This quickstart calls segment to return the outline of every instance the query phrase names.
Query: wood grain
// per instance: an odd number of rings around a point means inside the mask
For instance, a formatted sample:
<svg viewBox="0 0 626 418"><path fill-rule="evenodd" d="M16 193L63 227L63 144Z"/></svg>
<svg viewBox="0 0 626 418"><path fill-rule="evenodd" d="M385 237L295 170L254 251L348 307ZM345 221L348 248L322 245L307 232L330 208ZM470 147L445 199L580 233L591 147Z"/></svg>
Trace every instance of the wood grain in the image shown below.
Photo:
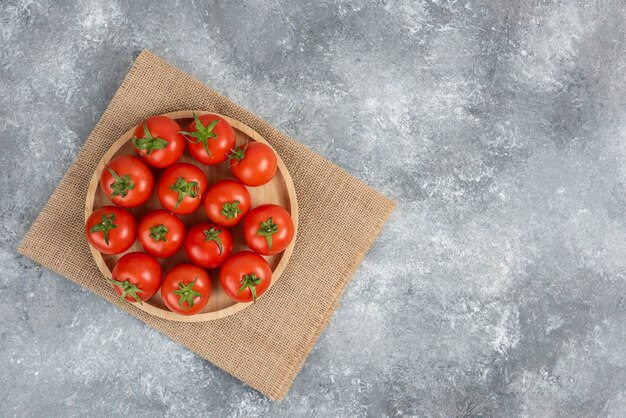
<svg viewBox="0 0 626 418"><path fill-rule="evenodd" d="M142 305L136 304L137 307L152 315L169 320L185 322L198 322L209 321L225 317L241 311L252 303L235 303L224 293L219 283L217 269L210 270L213 288L210 301L201 313L190 316L183 316L167 310L159 293ZM291 213L297 237L298 219L298 210L297 199L292 180L282 160L277 154L278 169L273 179L265 185L258 187L249 187L253 208L264 203L272 203L282 206ZM114 157L122 155L136 155L129 140L133 137L134 126L117 140L101 159L91 179L87 194L85 213L85 220L95 209L112 204L99 186L99 178L107 163ZM126 253L115 255L104 255L90 246L93 257L104 278L110 279L112 269L119 258L128 252L144 251L137 240ZM232 178L227 162L214 166L208 166L197 162L186 152L179 161L193 163L204 171L210 184L225 178ZM220 115L231 124L235 132L238 146L252 140L269 145L263 137L245 124L226 116ZM278 281L290 258L295 244L295 238L285 251L277 255L264 257L273 269L271 286ZM187 129L188 125L193 119L193 113L200 115L210 112L186 110L168 113L164 115L177 120L182 129ZM162 208L154 192L146 204L131 210L138 222L147 212ZM198 211L189 215L178 215L188 228L198 223L208 221L202 206ZM188 261L183 249L175 255L165 260L159 259L166 273L171 267ZM233 253L249 249L244 242L240 224L230 229L235 243ZM156 181L159 180L162 170L153 169Z"/></svg>

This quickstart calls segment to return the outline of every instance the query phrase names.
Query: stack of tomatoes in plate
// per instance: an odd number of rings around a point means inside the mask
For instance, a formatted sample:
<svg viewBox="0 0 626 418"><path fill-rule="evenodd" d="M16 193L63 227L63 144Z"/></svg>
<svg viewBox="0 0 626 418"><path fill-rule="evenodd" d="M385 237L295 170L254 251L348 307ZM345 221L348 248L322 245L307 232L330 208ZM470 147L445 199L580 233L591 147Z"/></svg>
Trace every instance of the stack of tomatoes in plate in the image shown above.
<svg viewBox="0 0 626 418"><path fill-rule="evenodd" d="M184 315L192 315L202 311L209 301L212 286L208 269L219 269L219 281L225 293L236 302L253 302L267 290L271 282L272 269L262 255L273 255L284 251L294 238L294 227L290 214L279 205L265 204L251 209L251 198L247 187L262 186L272 180L277 168L277 159L272 148L265 144L253 141L237 147L233 127L219 115L209 114L195 116L185 132L174 119L163 116L149 118L137 126L131 141L137 156L124 155L112 159L103 171L99 181L101 189L113 204L96 209L85 222L88 243L104 254L119 254L128 250L138 239L145 252L131 252L121 257L113 268L111 284L123 300L141 303L150 299L160 290L163 301L169 310ZM196 165L179 161L187 146L190 155L199 163L209 165L227 163L234 178L218 181L210 185L204 172ZM143 206L152 195L154 187L162 209L149 212L138 221L127 209ZM179 264L170 269L164 277L162 266L155 258L170 258L182 249L191 263ZM244 243L253 251L241 251L233 254L233 238L228 229L242 222ZM209 220L192 226L187 230L184 223L177 215L187 215L203 209ZM154 169L161 170L156 183Z"/></svg>

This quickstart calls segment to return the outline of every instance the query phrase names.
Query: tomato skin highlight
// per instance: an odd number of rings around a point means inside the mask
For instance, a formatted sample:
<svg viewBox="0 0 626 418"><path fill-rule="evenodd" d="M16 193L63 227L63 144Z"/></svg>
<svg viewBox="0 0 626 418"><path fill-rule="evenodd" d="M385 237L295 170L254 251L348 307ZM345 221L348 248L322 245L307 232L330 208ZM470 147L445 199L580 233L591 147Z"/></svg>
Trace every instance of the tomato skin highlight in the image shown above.
<svg viewBox="0 0 626 418"><path fill-rule="evenodd" d="M253 302L254 298L250 286L240 291L245 276L253 274L261 281L255 287L257 299L266 292L271 283L272 277L272 272L271 268L265 259L256 253L249 251L243 251L235 254L228 259L223 265L220 270L219 276L220 284L227 295L236 302Z"/></svg>
<svg viewBox="0 0 626 418"><path fill-rule="evenodd" d="M198 209L201 204L208 185L208 181L206 176L201 169L194 165L189 163L176 163L168 168L163 174L157 186L157 195L159 200L164 208L176 214L189 214ZM189 193L179 202L180 193L171 189L182 178L192 193L197 196L193 197ZM197 182L197 187L190 184Z"/></svg>
<svg viewBox="0 0 626 418"><path fill-rule="evenodd" d="M191 228L186 237L184 246L186 255L191 262L203 268L218 268L229 257L233 249L233 239L230 233L227 229L211 223L201 223Z"/></svg>
<svg viewBox="0 0 626 418"><path fill-rule="evenodd" d="M112 159L102 172L100 179L100 185L105 194L111 201L115 205L126 208L133 208L144 204L150 197L153 191L155 182L154 177L150 169L140 158L132 156L124 155ZM132 183L132 189L126 190L126 197L121 194L114 195L115 191L112 186L117 181L110 170L114 172L121 178L127 177Z"/></svg>
<svg viewBox="0 0 626 418"><path fill-rule="evenodd" d="M209 138L205 141L211 155L207 153L203 142L190 135L185 135L189 152L194 159L201 163L209 165L217 165L227 160L228 154L236 145L235 134L233 129L227 121L219 115L213 114L206 114L197 117L205 128L211 125L212 122L217 121L217 124L213 127L211 131L215 136L214 138ZM198 133L196 121L194 119L190 124L187 130L190 133Z"/></svg>
<svg viewBox="0 0 626 418"><path fill-rule="evenodd" d="M230 167L232 173L235 178L245 185L253 187L260 186L271 181L275 174L277 169L277 158L272 148L265 144L253 141L238 148L231 154Z"/></svg>
<svg viewBox="0 0 626 418"><path fill-rule="evenodd" d="M152 298L160 288L163 276L162 268L158 261L153 257L145 253L139 252L134 252L123 255L117 262L112 271L112 281L120 283L127 281L142 291L135 294L143 301L146 301ZM112 284L118 295L122 295L122 288L118 285ZM125 300L129 302L137 302L137 300L130 295L126 295Z"/></svg>
<svg viewBox="0 0 626 418"><path fill-rule="evenodd" d="M155 149L150 152L138 148L136 141L131 140L135 152L149 165L156 168L166 168L178 161L185 151L186 141L183 135L179 133L181 129L180 125L171 118L164 116L156 116L148 118L144 121L150 135L155 138L160 138L167 141L167 145L161 149ZM134 136L137 139L145 139L144 123L142 122L135 127Z"/></svg>
<svg viewBox="0 0 626 418"><path fill-rule="evenodd" d="M170 311L184 315L192 315L202 311L208 302L211 294L212 287L209 274L203 269L192 264L180 264L171 269L167 274L161 288L161 295L164 302ZM182 306L179 304L183 295L173 293L182 290L180 284L195 292L200 294L196 296L190 295L194 305L191 307L187 300L182 300ZM193 286L190 284L195 280Z"/></svg>
<svg viewBox="0 0 626 418"><path fill-rule="evenodd" d="M285 250L293 240L295 231L294 225L290 215L285 209L277 205L269 204L256 207L244 218L243 228L244 238L248 246L253 250L263 255L270 255L277 254ZM265 235L260 235L259 231L263 229L262 224L268 223L271 217L272 222L277 228L276 232L271 235L272 249Z"/></svg>
<svg viewBox="0 0 626 418"><path fill-rule="evenodd" d="M157 210L148 213L140 221L138 227L138 239L145 251L152 256L159 258L165 258L175 255L183 246L186 233L186 229L184 224L176 215L164 210ZM165 232L162 227L166 228Z"/></svg>
<svg viewBox="0 0 626 418"><path fill-rule="evenodd" d="M215 183L207 190L204 202L204 208L208 218L217 225L228 227L236 225L243 219L250 209L251 205L251 199L250 194L246 187L238 181L232 180L222 180ZM228 211L229 205L233 215L230 219L222 213L224 209ZM235 207L231 206L235 203ZM233 202L239 202L238 204Z"/></svg>
<svg viewBox="0 0 626 418"><path fill-rule="evenodd" d="M87 240L92 247L104 254L112 255L121 253L127 250L132 246L136 239L137 227L136 222L132 214L125 210L114 206L104 206L93 212L88 218L86 222L85 228ZM112 219L110 223L118 226L108 230L108 244L106 241L104 231L94 231L93 228L96 228L103 223L103 216Z"/></svg>

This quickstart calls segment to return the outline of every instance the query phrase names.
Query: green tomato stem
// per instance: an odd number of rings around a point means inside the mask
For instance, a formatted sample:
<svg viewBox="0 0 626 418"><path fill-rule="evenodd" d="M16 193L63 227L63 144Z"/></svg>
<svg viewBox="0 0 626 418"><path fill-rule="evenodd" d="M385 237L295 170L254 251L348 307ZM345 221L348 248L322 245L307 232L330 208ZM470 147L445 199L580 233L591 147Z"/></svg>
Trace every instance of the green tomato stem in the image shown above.
<svg viewBox="0 0 626 418"><path fill-rule="evenodd" d="M243 275L241 282L241 286L238 293L240 293L247 288L249 288L253 297L253 303L255 303L257 298L256 287L258 285L261 283L261 279L253 273Z"/></svg>
<svg viewBox="0 0 626 418"><path fill-rule="evenodd" d="M248 146L248 142L247 141L244 145L238 148L232 149L228 156L229 161L231 160L235 160L235 163L231 165L235 165L245 158L245 154L247 150Z"/></svg>
<svg viewBox="0 0 626 418"><path fill-rule="evenodd" d="M168 228L164 225L162 224L158 224L160 225L155 225L150 228L151 232L149 236L154 240L154 242L162 241L167 242L166 234L169 232Z"/></svg>
<svg viewBox="0 0 626 418"><path fill-rule="evenodd" d="M135 299L135 300L141 304L143 304L141 298L136 293L146 293L135 285L131 283L127 280L121 282L113 280L109 280L113 285L119 287L122 291L119 301L121 302L125 300L126 296L129 295Z"/></svg>
<svg viewBox="0 0 626 418"><path fill-rule="evenodd" d="M222 206L221 214L229 219L229 220L235 218L240 214L242 213L242 210L238 207L240 203L237 199L236 201L235 201L231 203L228 202L224 203L223 208Z"/></svg>
<svg viewBox="0 0 626 418"><path fill-rule="evenodd" d="M107 165L105 165L107 169L114 178L114 182L109 184L113 191L111 195L113 198L119 195L124 199L127 195L128 191L134 189L135 185L129 175L127 174L121 177L111 168Z"/></svg>
<svg viewBox="0 0 626 418"><path fill-rule="evenodd" d="M139 138L133 137L132 142L135 147L140 150L146 152L142 155L149 155L152 151L166 148L168 145L168 141L158 137L153 137L149 131L147 127L146 121L145 120L143 126L144 134L144 138Z"/></svg>
<svg viewBox="0 0 626 418"><path fill-rule="evenodd" d="M173 294L179 296L179 301L178 303L180 307L186 310L191 309L194 305L194 300L196 296L202 298L201 293L193 290L193 287L196 282L198 277L196 277L193 281L186 285L182 282L178 282L179 289L173 291ZM187 302L188 306L187 308L183 308L184 302Z"/></svg>
<svg viewBox="0 0 626 418"><path fill-rule="evenodd" d="M180 131L178 132L186 136L188 141L195 144L202 143L205 150L209 157L213 157L211 153L208 146L208 140L217 138L217 135L213 131L214 127L221 121L217 119L212 121L205 127L197 115L193 112L193 116L195 123L196 132Z"/></svg>
<svg viewBox="0 0 626 418"><path fill-rule="evenodd" d="M95 225L90 228L90 232L94 233L97 232L103 232L106 245L109 245L109 231L118 227L118 225L114 223L116 216L113 212L110 214L103 214L100 223Z"/></svg>
<svg viewBox="0 0 626 418"><path fill-rule="evenodd" d="M178 194L178 199L173 211L176 211L184 198L188 196L192 198L196 198L200 196L199 183L196 181L187 182L183 177L179 177L174 185L170 185L170 189Z"/></svg>
<svg viewBox="0 0 626 418"><path fill-rule="evenodd" d="M206 242L211 241L213 241L217 243L219 250L220 255L222 255L223 247L222 243L219 237L222 231L220 229L216 229L212 226L209 230L204 230L205 240Z"/></svg>
<svg viewBox="0 0 626 418"><path fill-rule="evenodd" d="M278 232L278 225L273 223L273 218L269 217L265 222L261 222L260 227L258 230L257 235L265 237L269 247L270 252L272 249L272 235Z"/></svg>

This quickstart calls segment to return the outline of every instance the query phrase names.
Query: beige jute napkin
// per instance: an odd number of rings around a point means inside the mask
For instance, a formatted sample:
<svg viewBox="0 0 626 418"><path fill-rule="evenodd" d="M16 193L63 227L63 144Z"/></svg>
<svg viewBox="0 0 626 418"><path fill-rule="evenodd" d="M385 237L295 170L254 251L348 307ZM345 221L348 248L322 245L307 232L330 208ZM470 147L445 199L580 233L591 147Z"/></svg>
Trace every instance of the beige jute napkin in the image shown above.
<svg viewBox="0 0 626 418"><path fill-rule="evenodd" d="M173 322L151 316L128 303L121 303L120 307L274 400L282 400L332 315L344 290L357 267L370 248L394 206L393 202L253 114L148 51L144 50L138 57L74 162L18 247L19 252L110 301L116 302L116 294L96 267L84 236L84 207L87 187L98 162L109 147L126 131L147 116L185 109L201 109L218 113L240 120L260 133L279 153L293 178L299 205L299 227L294 253L281 278L259 302L239 313L223 319L202 323Z"/></svg>

